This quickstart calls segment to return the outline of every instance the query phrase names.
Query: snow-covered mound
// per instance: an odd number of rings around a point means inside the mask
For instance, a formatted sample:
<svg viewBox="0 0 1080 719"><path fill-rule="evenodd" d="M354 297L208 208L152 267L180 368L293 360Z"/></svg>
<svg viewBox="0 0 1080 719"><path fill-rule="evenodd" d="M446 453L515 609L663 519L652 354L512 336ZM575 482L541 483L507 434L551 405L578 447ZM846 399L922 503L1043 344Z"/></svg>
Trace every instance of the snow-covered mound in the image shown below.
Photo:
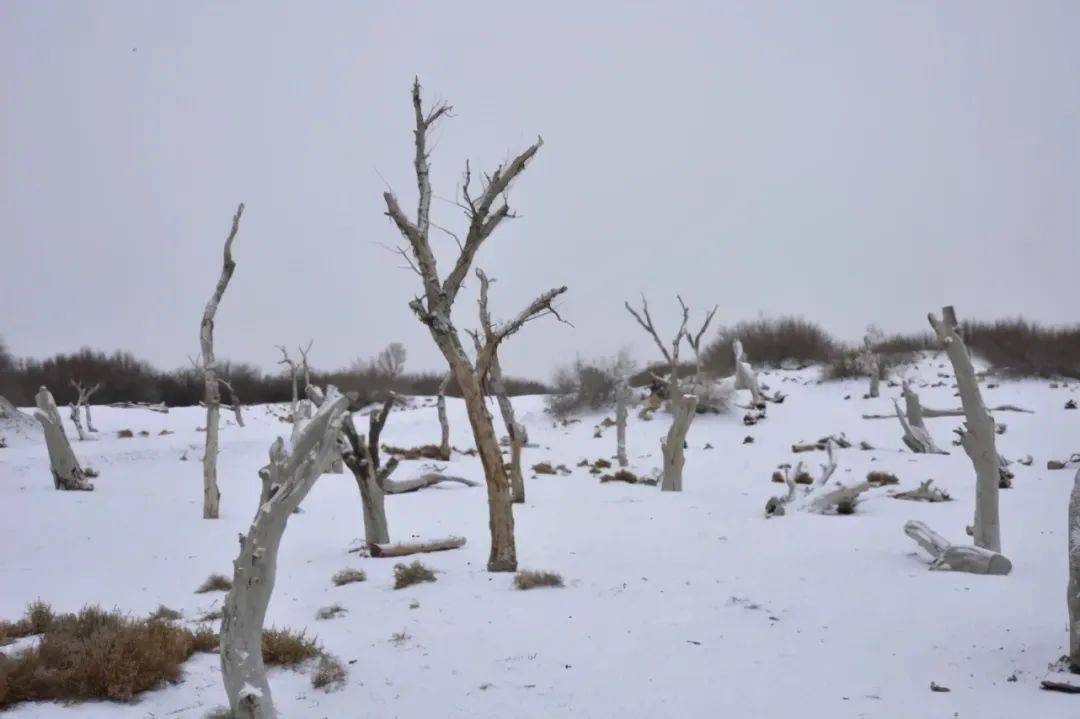
<svg viewBox="0 0 1080 719"><path fill-rule="evenodd" d="M345 688L328 695L314 691L306 674L275 670L270 677L281 711L288 717L396 716L401 717L714 717L1073 717L1078 700L1038 689L1045 667L1066 649L1066 507L1074 473L1046 470L1046 462L1079 450L1080 412L1062 409L1079 392L1077 383L992 378L982 382L987 405L1015 404L1035 412L1002 414L998 450L1011 461L1032 454L1030 467L1013 462L1013 487L1001 493L1003 550L1014 566L1011 576L995 577L928 571L928 557L902 532L905 520L920 519L956 543L973 517L974 473L966 455L951 443L960 417L928 418L928 429L949 455L913 455L904 448L896 420L865 420L862 415L891 413L900 388L883 384L881 399L864 399L866 381L819 382L819 369L762 371L760 380L788 397L755 426L744 426L740 415L698 415L689 430L683 493L662 493L655 487L600 481L578 462L614 456L614 428L595 429L606 415L597 412L565 425L545 413L543 397L516 398L515 405L535 446L525 449L525 464L566 465L568 474L526 476L527 503L514 506L519 565L562 574L566 588L515 591L510 576L487 574L488 532L484 487L446 486L386 499L391 538L466 536L464 549L423 556L438 581L393 591L393 561L355 554L364 533L358 491L350 474L322 476L286 533L267 624L307 629L350 669ZM290 431L268 407L249 408L243 429L222 418L221 520L201 520L203 409L181 407L163 415L141 409L93 408L99 441L73 443L82 461L100 470L95 492L55 492L42 444L0 449L0 618L15 619L35 597L68 612L90 602L144 614L165 603L192 620L219 607L224 595L192 593L211 572L230 573L238 535L250 524L271 439ZM764 502L784 488L769 480L778 465L804 460L815 473L824 453L792 454L791 445L842 432L854 446L837 451L836 480L847 485L874 469L898 475L900 486L872 489L849 516L793 512L766 520ZM216 655L198 655L187 664L184 682L146 694L137 704L19 705L11 717L199 717L225 702ZM434 404L420 399L390 416L382 441L402 448L439 442ZM944 355L901 369L928 407L959 407ZM647 422L631 411L627 447L634 467L657 467L668 416L658 413ZM931 478L956 501L933 504L899 501L889 495ZM463 404L448 401L454 447L473 446ZM482 480L478 458L455 453L445 472ZM364 569L368 581L336 588L330 576L348 567ZM317 609L337 602L349 611L332 620L315 620ZM407 478L423 471L424 460L402 462L395 476ZM952 691L930 692L931 681Z"/></svg>

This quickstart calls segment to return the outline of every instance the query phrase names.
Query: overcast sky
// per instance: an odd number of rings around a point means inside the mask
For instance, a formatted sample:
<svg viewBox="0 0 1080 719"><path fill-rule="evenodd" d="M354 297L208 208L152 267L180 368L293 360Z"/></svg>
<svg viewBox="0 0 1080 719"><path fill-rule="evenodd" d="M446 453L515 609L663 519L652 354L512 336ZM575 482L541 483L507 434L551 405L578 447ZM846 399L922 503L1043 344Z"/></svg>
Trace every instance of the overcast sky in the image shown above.
<svg viewBox="0 0 1080 719"><path fill-rule="evenodd" d="M386 182L415 213L410 82L419 74L427 99L451 101L455 115L439 128L432 156L435 222L456 229L465 223L452 199L466 159L489 170L542 134L546 144L511 193L519 219L500 228L479 253L478 264L498 280L491 290L496 319L514 314L543 289L568 284L560 310L575 328L547 320L531 323L503 349L504 371L546 379L558 363L631 349L640 360L656 352L621 305L646 291L663 332L671 333L680 291L697 316L717 303L719 324L773 314L801 314L845 339L857 339L869 322L889 331L924 331L926 312L954 302L963 318L1022 314L1052 324L1080 320L1080 2L603 3L563 2L25 2L0 4L0 333L17 356L41 356L77 348L126 349L166 369L181 366L197 351L200 314L220 271L222 243L237 202L248 205L234 249L238 268L217 316L217 355L273 368L276 344L315 341L311 361L322 368L340 366L396 340L408 345L412 370L446 367L428 335L406 307L420 281L381 245L400 242L381 201ZM475 282L471 282L455 311L458 326L476 326ZM444 274L457 251L449 237L433 236Z"/></svg>

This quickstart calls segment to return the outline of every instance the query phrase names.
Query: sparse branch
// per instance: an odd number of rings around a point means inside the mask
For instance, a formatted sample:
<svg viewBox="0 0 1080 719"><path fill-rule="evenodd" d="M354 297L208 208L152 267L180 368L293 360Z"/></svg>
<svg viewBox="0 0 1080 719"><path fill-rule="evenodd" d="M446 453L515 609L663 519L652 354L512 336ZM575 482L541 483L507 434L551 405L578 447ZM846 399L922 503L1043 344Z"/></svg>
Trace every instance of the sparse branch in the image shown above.
<svg viewBox="0 0 1080 719"><path fill-rule="evenodd" d="M661 340L657 332L649 311L647 300L642 293L642 311L640 315L627 301L623 302L626 308L639 324L652 338L668 365L672 363L672 357L667 348Z"/></svg>
<svg viewBox="0 0 1080 719"><path fill-rule="evenodd" d="M527 322L545 314L554 314L559 320L564 322L552 305L554 298L566 292L568 287L562 286L547 291L534 300L521 312L513 319L496 328L489 329L487 342L477 358L476 364L477 372L482 380L486 375L493 355L497 350L498 345L508 337L517 331Z"/></svg>

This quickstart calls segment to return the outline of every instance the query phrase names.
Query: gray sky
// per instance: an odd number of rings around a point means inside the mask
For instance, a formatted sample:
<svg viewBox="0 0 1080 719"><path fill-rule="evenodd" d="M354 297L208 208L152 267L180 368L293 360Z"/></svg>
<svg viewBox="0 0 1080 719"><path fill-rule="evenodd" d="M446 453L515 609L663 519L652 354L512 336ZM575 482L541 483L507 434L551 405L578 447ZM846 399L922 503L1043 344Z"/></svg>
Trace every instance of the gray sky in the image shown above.
<svg viewBox="0 0 1080 719"><path fill-rule="evenodd" d="M805 315L843 338L856 339L871 321L888 331L926 330L925 313L951 301L966 318L1023 314L1048 323L1076 322L1080 257L1080 2L862 2L803 3L143 2L7 2L0 5L0 331L15 354L41 356L85 346L128 349L164 368L180 367L196 351L199 316L220 270L221 244L237 202L248 204L235 249L238 269L217 317L217 354L273 368L276 344L315 341L312 360L319 367L341 366L394 340L408 345L412 370L445 367L432 341L405 305L420 281L378 244L399 242L380 200L385 178L411 213L415 211L409 84L418 73L429 100L447 99L456 113L438 132L432 159L435 195L452 198L466 158L488 170L541 134L547 144L511 193L520 218L500 229L479 254L479 264L496 278L491 302L497 318L512 315L544 288L570 285L560 310L576 329L547 320L529 324L502 352L507 373L547 378L555 364L630 347L641 360L656 353L621 305L645 290L666 334L675 320L674 292L682 292L697 317L715 303L720 324L779 312ZM475 326L475 284L459 300L458 326ZM433 216L443 226L463 227L460 210L437 199ZM436 236L444 274L456 251L450 238Z"/></svg>

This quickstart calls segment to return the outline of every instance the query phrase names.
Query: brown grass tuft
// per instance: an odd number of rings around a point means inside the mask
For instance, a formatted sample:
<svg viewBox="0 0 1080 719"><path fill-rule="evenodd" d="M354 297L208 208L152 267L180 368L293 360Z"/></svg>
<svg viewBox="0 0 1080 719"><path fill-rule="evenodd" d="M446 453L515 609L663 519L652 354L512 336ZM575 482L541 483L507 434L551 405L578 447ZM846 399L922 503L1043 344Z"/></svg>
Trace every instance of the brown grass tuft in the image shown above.
<svg viewBox="0 0 1080 719"><path fill-rule="evenodd" d="M194 593L206 593L214 591L229 591L232 587L232 581L222 574L211 574Z"/></svg>
<svg viewBox="0 0 1080 719"><path fill-rule="evenodd" d="M346 674L345 668L337 658L324 653L320 658L312 678L312 687L330 692L344 685Z"/></svg>
<svg viewBox="0 0 1080 719"><path fill-rule="evenodd" d="M894 485L899 484L899 480L897 476L890 473L879 471L870 471L866 477L866 481L873 485L878 486Z"/></svg>
<svg viewBox="0 0 1080 719"><path fill-rule="evenodd" d="M367 576L362 570L349 568L339 571L333 575L332 580L335 586L342 586L346 584L365 581Z"/></svg>
<svg viewBox="0 0 1080 719"><path fill-rule="evenodd" d="M563 578L557 573L542 571L524 570L519 572L515 575L514 582L515 587L519 590L527 590L542 587L564 587Z"/></svg>
<svg viewBox="0 0 1080 719"><path fill-rule="evenodd" d="M172 609L162 604L153 613L149 615L149 619L161 621L174 621L182 618L182 614L178 611Z"/></svg>
<svg viewBox="0 0 1080 719"><path fill-rule="evenodd" d="M436 577L433 571L426 567L418 561L414 561L408 565L399 563L394 566L394 590L401 589L419 583L436 581Z"/></svg>
<svg viewBox="0 0 1080 719"><path fill-rule="evenodd" d="M262 639L262 650L264 663L269 666L293 666L320 655L321 651L315 640L307 637L305 631L272 628L263 632Z"/></svg>

